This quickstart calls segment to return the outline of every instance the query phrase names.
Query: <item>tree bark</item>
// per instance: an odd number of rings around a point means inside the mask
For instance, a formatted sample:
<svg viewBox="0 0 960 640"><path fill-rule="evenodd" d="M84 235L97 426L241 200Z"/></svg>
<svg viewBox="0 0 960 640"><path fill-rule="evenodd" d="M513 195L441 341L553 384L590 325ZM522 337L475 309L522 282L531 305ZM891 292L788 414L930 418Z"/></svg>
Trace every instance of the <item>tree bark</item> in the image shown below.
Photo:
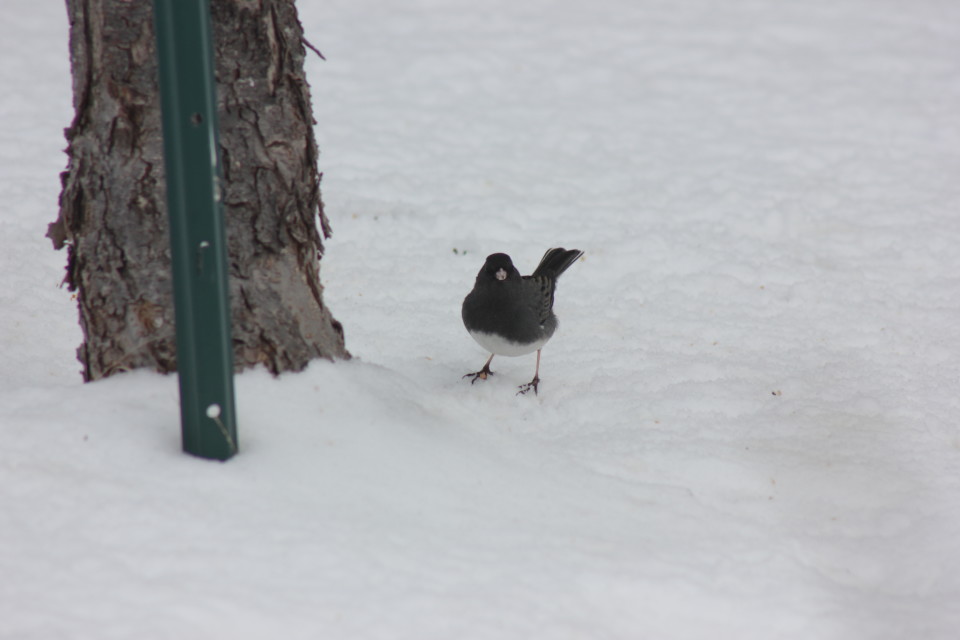
<svg viewBox="0 0 960 640"><path fill-rule="evenodd" d="M66 284L76 292L84 341L77 352L87 381L143 366L170 373L176 366L172 288L155 46L150 0L68 0L75 119L66 132L69 161L62 178L59 216L46 233L57 249L68 247ZM229 259L234 355L237 369L262 364L273 373L301 369L313 358L347 358L341 326L324 306L318 268L323 246L317 222L326 238L331 233L321 202L310 95L303 68L302 30L292 0L211 0Z"/></svg>

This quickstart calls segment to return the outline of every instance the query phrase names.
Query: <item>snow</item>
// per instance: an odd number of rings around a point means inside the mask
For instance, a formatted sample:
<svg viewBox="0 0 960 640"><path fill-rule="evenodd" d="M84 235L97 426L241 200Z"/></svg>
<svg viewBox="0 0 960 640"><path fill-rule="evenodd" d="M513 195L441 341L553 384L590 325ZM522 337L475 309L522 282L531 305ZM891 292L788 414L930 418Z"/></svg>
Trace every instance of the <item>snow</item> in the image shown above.
<svg viewBox="0 0 960 640"><path fill-rule="evenodd" d="M326 300L345 327L353 362L316 362L301 374L245 373L237 377L240 455L221 465L180 452L176 378L140 371L84 386L74 352L81 339L71 294L59 287L65 258L42 235L56 214L64 129L72 117L65 11L23 0L7 0L0 28L0 264L6 280L0 294L0 638L529 638L948 639L960 628L960 251L959 3L938 0L815 0L797 5L766 0L598 0L591 3L332 0L299 3L307 38L327 56L309 59L327 210L335 230L322 265ZM487 253L506 251L526 274L550 245L582 249L587 254L562 277L556 300L561 327L543 352L539 396L514 394L532 376L535 356L493 359L496 376L473 385L460 378L487 358L460 325L459 307Z"/></svg>

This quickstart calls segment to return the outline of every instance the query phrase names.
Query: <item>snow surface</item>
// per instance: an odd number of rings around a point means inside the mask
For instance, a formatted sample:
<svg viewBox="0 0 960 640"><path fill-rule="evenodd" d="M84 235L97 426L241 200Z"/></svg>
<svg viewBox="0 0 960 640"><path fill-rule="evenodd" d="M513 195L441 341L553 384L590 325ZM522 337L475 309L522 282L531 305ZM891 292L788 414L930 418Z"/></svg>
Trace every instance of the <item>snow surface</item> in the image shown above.
<svg viewBox="0 0 960 640"><path fill-rule="evenodd" d="M5 0L0 28L0 266L5 276L0 295L0 637L5 639L326 638L874 639L955 638L960 627L960 117L960 4L952 0L770 0L418 1L332 0L299 4L307 36L328 58L310 58L325 200L335 231L322 266L327 298L357 359L279 377L255 370L237 377L241 455L222 465L180 453L176 379L142 371L83 386L73 352L80 341L74 304L59 284L65 259L42 235L56 214L64 128L72 116L65 12L58 1ZM586 257L564 274L556 301L562 327L544 350L539 397L514 395L533 373L534 357L494 358L495 377L472 386L460 377L487 358L460 325L459 306L486 254L504 250L527 273L550 245L583 249Z"/></svg>

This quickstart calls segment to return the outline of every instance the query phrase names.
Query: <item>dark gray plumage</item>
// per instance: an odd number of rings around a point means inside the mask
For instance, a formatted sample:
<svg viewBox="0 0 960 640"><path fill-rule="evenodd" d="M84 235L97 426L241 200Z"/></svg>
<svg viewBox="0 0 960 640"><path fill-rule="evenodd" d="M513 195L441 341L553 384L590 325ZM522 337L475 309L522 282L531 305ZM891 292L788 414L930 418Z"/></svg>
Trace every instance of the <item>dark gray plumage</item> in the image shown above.
<svg viewBox="0 0 960 640"><path fill-rule="evenodd" d="M463 301L462 316L465 327L473 338L492 354L481 370L464 376L472 377L471 384L493 374L489 367L494 355L518 356L537 351L537 364L534 379L521 387L519 393L525 393L532 389L537 394L540 351L556 330L558 322L553 310L556 279L583 255L583 251L554 248L546 252L532 275L522 277L507 254L499 253L491 254L478 274L473 289Z"/></svg>

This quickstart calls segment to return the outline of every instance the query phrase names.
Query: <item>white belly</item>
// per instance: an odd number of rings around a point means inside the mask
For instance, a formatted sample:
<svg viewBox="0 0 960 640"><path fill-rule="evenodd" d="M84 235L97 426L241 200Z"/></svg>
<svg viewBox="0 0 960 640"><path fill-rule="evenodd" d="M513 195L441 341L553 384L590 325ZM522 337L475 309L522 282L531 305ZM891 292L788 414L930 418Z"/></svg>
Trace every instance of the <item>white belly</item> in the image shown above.
<svg viewBox="0 0 960 640"><path fill-rule="evenodd" d="M469 333L477 343L493 354L505 356L520 356L528 354L538 350L549 340L549 336L544 337L536 342L528 344L522 344L509 341L502 338L494 334L476 331L470 331Z"/></svg>

